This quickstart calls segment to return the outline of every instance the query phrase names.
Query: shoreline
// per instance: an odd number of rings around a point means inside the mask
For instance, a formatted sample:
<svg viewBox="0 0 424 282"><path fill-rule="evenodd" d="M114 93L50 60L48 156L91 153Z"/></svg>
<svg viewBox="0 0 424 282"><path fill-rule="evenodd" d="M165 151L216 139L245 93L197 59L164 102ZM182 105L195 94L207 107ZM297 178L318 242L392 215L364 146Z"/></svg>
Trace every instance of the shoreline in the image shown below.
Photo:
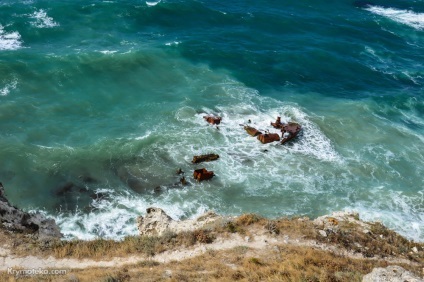
<svg viewBox="0 0 424 282"><path fill-rule="evenodd" d="M342 275L337 281L358 281L378 270L381 276L395 266L398 273L419 279L424 263L424 244L406 239L378 222L361 221L358 214L346 212L337 212L311 220L306 217L269 219L253 214L245 214L234 217L225 217L209 212L194 219L175 221L159 208L149 208L145 216L140 216L137 220L140 235L126 237L121 241L100 239L88 241L78 240L64 241L57 237L41 237L35 232L8 229L4 213L0 213L2 225L0 229L0 238L3 244L0 248L0 278L10 278L7 269L28 269L32 268L49 269L65 269L80 281L89 281L94 277L106 277L111 276L121 278L113 281L137 281L141 272L143 277L151 277L159 275L159 281L177 277L199 279L210 279L215 276L222 280L262 280L248 278L259 273L270 279L280 280L286 277L297 280L301 277L323 281ZM211 266L197 265L199 258L215 262ZM286 272L277 271L282 264L287 264ZM37 281L38 277L23 277L29 281ZM321 273L312 272L318 265ZM227 272L221 273L219 268L227 268ZM205 268L204 273L197 271L200 267ZM0 197L1 203L7 203L4 198ZM297 264L299 269L292 267ZM123 274L127 278L121 279ZM177 269L186 269L178 272Z"/></svg>

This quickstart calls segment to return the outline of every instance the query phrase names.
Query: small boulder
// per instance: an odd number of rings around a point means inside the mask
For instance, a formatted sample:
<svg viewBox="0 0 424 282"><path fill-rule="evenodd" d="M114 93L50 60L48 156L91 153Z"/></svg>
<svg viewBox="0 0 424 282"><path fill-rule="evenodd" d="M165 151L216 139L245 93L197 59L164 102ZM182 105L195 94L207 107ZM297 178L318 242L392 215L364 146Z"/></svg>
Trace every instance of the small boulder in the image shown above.
<svg viewBox="0 0 424 282"><path fill-rule="evenodd" d="M213 125L217 125L221 123L222 117L210 115L206 115L208 116L203 116L204 119L209 123Z"/></svg>
<svg viewBox="0 0 424 282"><path fill-rule="evenodd" d="M209 171L204 168L202 168L194 171L193 174L194 179L195 179L200 182L204 180L206 180L210 179L214 176L214 172L213 171Z"/></svg>
<svg viewBox="0 0 424 282"><path fill-rule="evenodd" d="M215 154L211 153L213 154L208 154L196 156L193 157L192 163L195 163L208 162L216 160L220 157L219 156L218 154Z"/></svg>
<svg viewBox="0 0 424 282"><path fill-rule="evenodd" d="M250 135L254 137L255 137L262 134L260 131L252 127L248 126L244 126L245 131Z"/></svg>
<svg viewBox="0 0 424 282"><path fill-rule="evenodd" d="M262 142L261 143L265 144L277 141L280 141L280 136L278 134L274 133L268 133L266 134L259 135L258 134L257 139Z"/></svg>
<svg viewBox="0 0 424 282"><path fill-rule="evenodd" d="M137 219L137 225L140 235L160 235L164 233L168 229L170 224L174 220L162 210L163 209L151 207L146 210L147 213L145 217L139 216Z"/></svg>

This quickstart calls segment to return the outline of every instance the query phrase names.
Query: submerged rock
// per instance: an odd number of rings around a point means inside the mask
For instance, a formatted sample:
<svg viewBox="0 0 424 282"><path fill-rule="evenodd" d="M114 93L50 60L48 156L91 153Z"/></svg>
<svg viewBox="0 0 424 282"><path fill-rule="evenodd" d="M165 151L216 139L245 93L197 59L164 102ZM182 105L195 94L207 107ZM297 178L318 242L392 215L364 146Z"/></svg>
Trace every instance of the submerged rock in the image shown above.
<svg viewBox="0 0 424 282"><path fill-rule="evenodd" d="M192 163L195 163L208 162L216 160L220 157L219 156L218 154L215 154L211 153L213 154L208 154L196 156L193 157Z"/></svg>
<svg viewBox="0 0 424 282"><path fill-rule="evenodd" d="M32 234L36 238L40 240L47 240L58 239L62 237L62 235L54 219L49 219L38 213L36 214L32 214L24 212L13 206L9 202L5 196L4 186L0 183L0 222L2 226L8 230L23 233Z"/></svg>
<svg viewBox="0 0 424 282"><path fill-rule="evenodd" d="M137 225L140 235L159 236L163 234L167 231L178 233L184 231L196 230L203 227L207 224L211 223L222 217L212 212L208 212L202 215L195 219L191 220L178 221L174 220L161 209L159 208L151 207L146 210L147 213L144 218L142 215L137 218Z"/></svg>

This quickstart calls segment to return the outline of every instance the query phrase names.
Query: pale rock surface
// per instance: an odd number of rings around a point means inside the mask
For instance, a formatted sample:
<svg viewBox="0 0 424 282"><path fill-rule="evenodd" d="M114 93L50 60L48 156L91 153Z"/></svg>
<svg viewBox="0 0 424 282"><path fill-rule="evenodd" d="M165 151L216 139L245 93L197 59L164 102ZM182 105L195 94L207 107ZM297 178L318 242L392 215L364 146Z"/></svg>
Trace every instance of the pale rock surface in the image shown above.
<svg viewBox="0 0 424 282"><path fill-rule="evenodd" d="M177 233L185 231L189 231L194 230L201 228L207 224L214 222L218 219L223 218L212 212L208 212L202 215L195 219L191 219L182 221L178 221L174 220L169 216L160 208L151 207L146 210L147 213L144 217L140 215L137 219L137 224L140 235L161 236L165 231L169 231Z"/></svg>
<svg viewBox="0 0 424 282"><path fill-rule="evenodd" d="M334 212L330 215L326 215L316 218L313 222L314 224L324 230L328 230L335 231L339 228L340 223L351 223L357 226L356 228L360 228L361 232L368 233L371 228L369 224L360 220L358 213L342 211L337 211L339 212Z"/></svg>
<svg viewBox="0 0 424 282"><path fill-rule="evenodd" d="M424 282L424 280L416 276L410 272L399 266L393 265L394 266L389 266L385 268L374 268L372 272L364 276L362 282Z"/></svg>

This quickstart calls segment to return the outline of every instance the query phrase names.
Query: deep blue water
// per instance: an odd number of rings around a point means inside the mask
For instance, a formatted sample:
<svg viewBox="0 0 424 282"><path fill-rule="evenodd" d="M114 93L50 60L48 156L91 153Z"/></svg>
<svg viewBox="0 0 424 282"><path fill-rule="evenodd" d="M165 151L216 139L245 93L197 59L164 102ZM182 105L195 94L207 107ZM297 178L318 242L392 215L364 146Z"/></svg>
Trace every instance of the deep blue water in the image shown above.
<svg viewBox="0 0 424 282"><path fill-rule="evenodd" d="M150 206L162 207L174 218L192 217L211 209L222 214L253 212L270 217L301 215L314 217L337 210L355 210L366 220L378 220L410 238L423 241L424 237L424 3L420 1L182 1L0 1L0 177L12 202L24 209L42 211L56 219L67 237L92 238L98 236L116 238L136 233L134 218ZM241 125L251 119L255 127L265 130L278 114L285 121L297 121L303 125L303 133L289 145L262 144L247 135ZM203 166L190 163L193 154L219 153L219 161L203 165L217 174L212 181L197 183L191 178L192 170ZM206 124L202 116L209 113L221 115L223 120L219 130ZM181 166L190 185L181 188L175 171Z"/></svg>

